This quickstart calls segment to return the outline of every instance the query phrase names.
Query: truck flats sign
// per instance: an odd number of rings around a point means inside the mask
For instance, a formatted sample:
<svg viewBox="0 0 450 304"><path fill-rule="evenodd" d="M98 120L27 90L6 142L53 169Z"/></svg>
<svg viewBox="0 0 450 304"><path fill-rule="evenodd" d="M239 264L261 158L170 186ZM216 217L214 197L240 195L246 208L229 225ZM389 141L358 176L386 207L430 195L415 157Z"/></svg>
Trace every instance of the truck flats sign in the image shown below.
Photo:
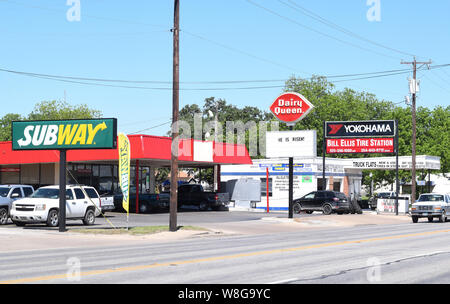
<svg viewBox="0 0 450 304"><path fill-rule="evenodd" d="M12 122L12 146L13 150L39 150L78 149L102 149L115 148L117 145L117 119L111 119L68 120L42 121L16 121Z"/></svg>

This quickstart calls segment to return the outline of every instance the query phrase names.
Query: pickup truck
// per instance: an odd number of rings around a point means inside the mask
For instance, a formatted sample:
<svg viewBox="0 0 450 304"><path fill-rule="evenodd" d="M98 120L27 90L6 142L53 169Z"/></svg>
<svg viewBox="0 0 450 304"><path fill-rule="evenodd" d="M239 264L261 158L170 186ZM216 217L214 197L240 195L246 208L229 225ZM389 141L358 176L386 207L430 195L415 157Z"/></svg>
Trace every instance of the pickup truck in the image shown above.
<svg viewBox="0 0 450 304"><path fill-rule="evenodd" d="M438 218L440 222L446 222L447 216L450 212L450 195L445 193L430 193L426 194L421 194L418 199L416 203L411 206L411 216L413 223L417 223L419 218L427 218L429 222L432 222L434 218Z"/></svg>
<svg viewBox="0 0 450 304"><path fill-rule="evenodd" d="M34 190L33 186L27 185L0 185L0 225L6 224L8 220L11 207L12 204L15 200L23 198L33 194Z"/></svg>
<svg viewBox="0 0 450 304"><path fill-rule="evenodd" d="M106 212L107 211L112 211L116 209L114 202L114 196L103 194L104 195L100 195L100 205L102 213Z"/></svg>
<svg viewBox="0 0 450 304"><path fill-rule="evenodd" d="M18 226L25 226L26 224L45 223L51 227L57 227L59 224L59 185L55 185L38 188L30 197L17 200L12 204L10 214L11 220ZM95 217L101 213L100 208L100 201L98 193L93 187L74 185L67 185L66 190L66 220L82 220L85 225L93 225L95 222Z"/></svg>
<svg viewBox="0 0 450 304"><path fill-rule="evenodd" d="M169 207L170 195L166 193L157 194L143 193L139 193L139 213L146 213L153 212L161 210L168 210ZM113 199L115 210L121 212L125 212L122 205L123 199L123 195L120 190L113 195ZM136 191L134 187L130 187L129 208L130 213L136 212Z"/></svg>
<svg viewBox="0 0 450 304"><path fill-rule="evenodd" d="M181 208L187 205L191 205L198 206L199 210L205 211L211 208L214 210L219 210L224 207L228 206L229 202L229 194L227 193L206 192L202 186L198 184L183 184L178 187L178 207Z"/></svg>
<svg viewBox="0 0 450 304"><path fill-rule="evenodd" d="M395 199L396 195L395 192L391 191L387 191L385 192L381 192L376 194L370 198L368 203L370 208L373 210L376 210L377 206L377 201L379 198L384 199Z"/></svg>

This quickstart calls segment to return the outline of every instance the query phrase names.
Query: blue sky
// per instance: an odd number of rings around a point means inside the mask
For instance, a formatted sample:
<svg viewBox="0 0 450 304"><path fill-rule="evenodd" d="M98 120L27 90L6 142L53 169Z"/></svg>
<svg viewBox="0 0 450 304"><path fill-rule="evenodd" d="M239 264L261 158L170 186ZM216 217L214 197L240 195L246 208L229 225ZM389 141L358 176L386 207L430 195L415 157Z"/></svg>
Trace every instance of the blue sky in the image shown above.
<svg viewBox="0 0 450 304"><path fill-rule="evenodd" d="M213 96L239 106L251 105L266 111L283 88L239 90L235 88L257 86L283 86L283 81L233 84L193 84L187 82L246 80L284 80L292 75L308 77L312 74L333 75L361 73L411 68L400 64L402 60L411 61L412 57L403 53L417 55L419 60L432 60L434 65L450 63L449 53L450 41L450 2L446 0L427 1L411 0L380 0L381 21L370 22L366 15L370 8L364 0L333 1L329 0L291 0L297 4L365 39L397 50L389 50L345 34L323 24L276 0L251 0L265 8L258 7L245 0L181 0L180 80L182 88L189 89L180 91L180 108L187 104L196 103L202 105L205 98ZM80 0L80 21L67 21L66 14L70 8L64 0L0 0L0 68L26 72L77 77L171 82L172 76L172 35L169 31L173 24L173 0L138 0L130 1ZM118 117L119 130L129 134L165 123L171 119L172 93L170 89L136 89L86 85L35 78L0 72L0 116L10 113L29 114L37 102L64 98L64 91L70 104L85 104L102 111L104 117ZM388 77L336 83L337 90L347 87L376 94L378 98L400 103L408 93L408 79L411 73ZM418 75L422 85L417 105L432 108L438 105L450 106L450 67L428 71L421 71ZM171 88L170 83L114 83L120 85L153 88ZM162 135L168 131L168 124L141 132L145 134ZM226 90L213 90L209 88L234 88Z"/></svg>

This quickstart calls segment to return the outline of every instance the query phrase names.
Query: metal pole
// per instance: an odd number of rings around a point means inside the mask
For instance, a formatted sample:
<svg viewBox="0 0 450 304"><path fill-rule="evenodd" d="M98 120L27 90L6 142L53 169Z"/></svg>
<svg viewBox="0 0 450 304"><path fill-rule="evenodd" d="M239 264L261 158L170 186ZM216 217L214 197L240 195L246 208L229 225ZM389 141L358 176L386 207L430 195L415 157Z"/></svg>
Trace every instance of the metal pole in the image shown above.
<svg viewBox="0 0 450 304"><path fill-rule="evenodd" d="M398 202L399 190L399 135L398 124L398 120L396 120L395 123L395 142L396 162L396 188L395 207L396 215L400 214L399 213L398 206L399 206Z"/></svg>
<svg viewBox="0 0 450 304"><path fill-rule="evenodd" d="M139 201L140 183L140 174L139 161L137 158L136 162L135 171L135 175L136 193L135 203L136 205L136 209L135 211L137 215L139 212Z"/></svg>
<svg viewBox="0 0 450 304"><path fill-rule="evenodd" d="M321 190L326 190L326 169L325 171L326 161L325 159L326 155L326 123L324 120L323 127L323 158L322 162L323 167L322 174L322 185L323 189Z"/></svg>
<svg viewBox="0 0 450 304"><path fill-rule="evenodd" d="M58 214L59 222L59 232L65 232L66 230L66 150L63 149L59 151L60 153L60 159L59 182L59 216Z"/></svg>
<svg viewBox="0 0 450 304"><path fill-rule="evenodd" d="M293 218L293 157L289 157L289 218ZM293 129L293 126L290 126L290 131L294 130Z"/></svg>
<svg viewBox="0 0 450 304"><path fill-rule="evenodd" d="M414 92L412 95L412 175L411 194L412 192L411 199L411 204L415 204L416 192L416 96L415 89L414 87ZM416 76L417 64L416 59L414 59L413 66L413 72L414 86L416 81Z"/></svg>
<svg viewBox="0 0 450 304"><path fill-rule="evenodd" d="M174 28L172 29L173 33L173 102L172 127L178 122L179 110L179 0L174 0ZM177 128L172 129L172 146L171 165L170 197L170 211L169 230L173 232L177 231L177 208L178 164L178 131Z"/></svg>
<svg viewBox="0 0 450 304"><path fill-rule="evenodd" d="M267 213L269 213L269 169L270 168L266 167L266 192L267 208Z"/></svg>

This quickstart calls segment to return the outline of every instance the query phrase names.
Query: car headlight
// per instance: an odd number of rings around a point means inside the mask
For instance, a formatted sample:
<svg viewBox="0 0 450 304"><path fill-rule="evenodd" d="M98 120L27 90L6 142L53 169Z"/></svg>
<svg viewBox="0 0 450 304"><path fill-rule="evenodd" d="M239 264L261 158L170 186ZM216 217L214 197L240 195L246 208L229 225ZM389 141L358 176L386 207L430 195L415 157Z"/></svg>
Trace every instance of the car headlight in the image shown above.
<svg viewBox="0 0 450 304"><path fill-rule="evenodd" d="M35 206L35 210L38 211L44 211L46 208L46 204L38 204L36 205Z"/></svg>

